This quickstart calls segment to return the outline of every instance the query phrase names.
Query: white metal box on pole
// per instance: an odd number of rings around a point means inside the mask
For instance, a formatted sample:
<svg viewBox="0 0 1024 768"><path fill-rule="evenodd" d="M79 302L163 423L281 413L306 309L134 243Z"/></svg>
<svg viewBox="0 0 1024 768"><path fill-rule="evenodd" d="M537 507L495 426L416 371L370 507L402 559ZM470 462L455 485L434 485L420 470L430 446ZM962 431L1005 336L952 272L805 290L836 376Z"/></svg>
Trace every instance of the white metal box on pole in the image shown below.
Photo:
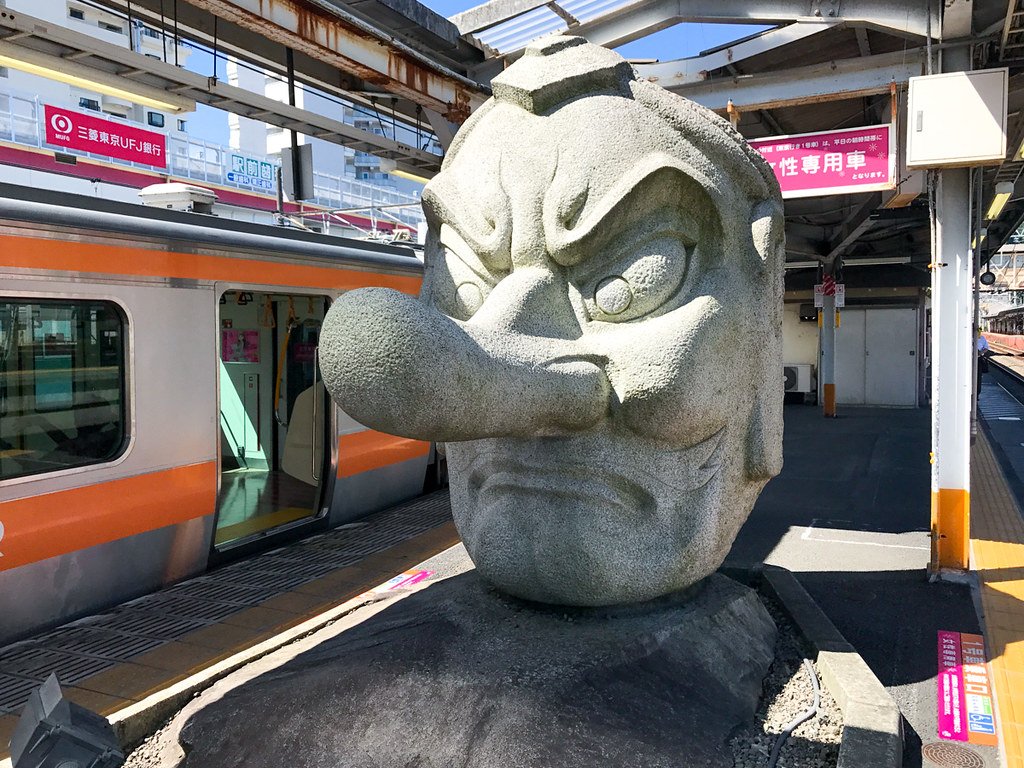
<svg viewBox="0 0 1024 768"><path fill-rule="evenodd" d="M1002 163L1008 146L1006 137L1008 69L1000 68L966 72L956 72L909 78L907 129L907 168L962 167Z"/></svg>

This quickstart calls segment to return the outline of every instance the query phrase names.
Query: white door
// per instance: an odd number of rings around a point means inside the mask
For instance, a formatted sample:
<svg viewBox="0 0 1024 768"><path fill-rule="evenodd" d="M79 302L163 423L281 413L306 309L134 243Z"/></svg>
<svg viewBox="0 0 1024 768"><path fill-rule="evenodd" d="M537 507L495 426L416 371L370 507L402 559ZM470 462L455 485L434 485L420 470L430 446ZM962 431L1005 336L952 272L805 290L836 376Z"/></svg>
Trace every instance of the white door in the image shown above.
<svg viewBox="0 0 1024 768"><path fill-rule="evenodd" d="M912 407L917 405L918 348L917 310L912 308L846 309L841 311L841 325L836 331L836 352L835 371L837 404L849 405L903 406Z"/></svg>
<svg viewBox="0 0 1024 768"><path fill-rule="evenodd" d="M917 402L918 343L917 310L909 308L871 310L865 313L865 377L866 405L915 406Z"/></svg>
<svg viewBox="0 0 1024 768"><path fill-rule="evenodd" d="M843 309L840 315L840 327L835 330L835 366L836 402L841 405L865 405L865 310L861 309L847 310Z"/></svg>

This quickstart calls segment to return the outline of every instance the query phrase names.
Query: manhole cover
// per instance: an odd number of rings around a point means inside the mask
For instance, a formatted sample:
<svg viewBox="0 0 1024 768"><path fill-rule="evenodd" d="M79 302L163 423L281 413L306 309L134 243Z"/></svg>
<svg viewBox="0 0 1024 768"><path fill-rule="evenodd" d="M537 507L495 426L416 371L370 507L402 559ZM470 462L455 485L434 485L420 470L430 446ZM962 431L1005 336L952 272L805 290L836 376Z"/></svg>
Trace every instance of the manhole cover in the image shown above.
<svg viewBox="0 0 1024 768"><path fill-rule="evenodd" d="M939 768L984 768L985 762L981 755L967 748L948 742L935 742L923 746L921 751L923 758Z"/></svg>

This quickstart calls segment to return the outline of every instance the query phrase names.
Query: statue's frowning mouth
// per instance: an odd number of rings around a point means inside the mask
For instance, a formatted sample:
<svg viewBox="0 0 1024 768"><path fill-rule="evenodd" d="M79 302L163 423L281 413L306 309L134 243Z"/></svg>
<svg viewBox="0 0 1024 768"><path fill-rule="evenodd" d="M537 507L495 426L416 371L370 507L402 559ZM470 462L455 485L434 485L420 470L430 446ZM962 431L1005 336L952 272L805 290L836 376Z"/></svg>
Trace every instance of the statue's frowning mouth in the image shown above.
<svg viewBox="0 0 1024 768"><path fill-rule="evenodd" d="M475 502L487 505L496 496L507 494L549 494L580 502L592 501L621 506L632 517L654 511L658 498L703 489L720 472L723 441L726 430L724 426L711 436L693 445L665 452L654 458L655 467L648 461L637 461L635 455L622 448L622 438L613 434L607 428L591 433L566 437L523 439L494 439L475 441L469 449L478 452L465 469L468 489Z"/></svg>

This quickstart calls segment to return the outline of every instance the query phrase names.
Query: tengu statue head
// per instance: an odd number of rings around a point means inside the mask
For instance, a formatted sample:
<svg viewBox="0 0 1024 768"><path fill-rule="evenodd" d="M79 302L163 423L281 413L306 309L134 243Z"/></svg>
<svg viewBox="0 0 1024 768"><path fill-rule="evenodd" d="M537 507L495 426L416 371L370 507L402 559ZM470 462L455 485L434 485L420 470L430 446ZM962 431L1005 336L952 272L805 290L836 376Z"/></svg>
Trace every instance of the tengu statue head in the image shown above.
<svg viewBox="0 0 1024 768"><path fill-rule="evenodd" d="M640 79L619 55L571 36L539 41L493 82L493 95L458 132L441 171L423 191L428 228L424 285L418 301L387 289L362 289L342 296L329 312L320 348L325 381L340 406L357 420L381 431L446 443L455 523L480 574L506 592L531 600L571 605L605 605L641 601L685 588L717 569L765 482L781 469L782 408L781 307L784 254L782 208L777 182L766 162L724 121L706 109Z"/></svg>

